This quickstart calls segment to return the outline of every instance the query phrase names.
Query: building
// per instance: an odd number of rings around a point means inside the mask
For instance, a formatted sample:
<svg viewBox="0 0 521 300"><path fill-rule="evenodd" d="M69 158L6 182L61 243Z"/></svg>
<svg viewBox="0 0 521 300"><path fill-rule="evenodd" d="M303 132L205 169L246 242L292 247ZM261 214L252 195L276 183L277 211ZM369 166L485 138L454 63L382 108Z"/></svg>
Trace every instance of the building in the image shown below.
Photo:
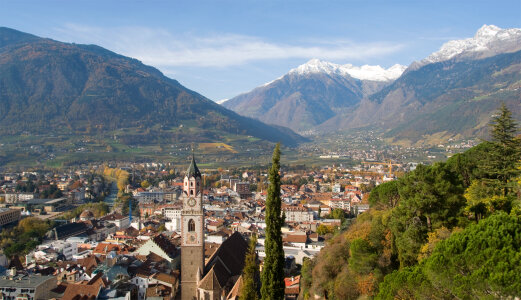
<svg viewBox="0 0 521 300"><path fill-rule="evenodd" d="M136 200L137 200L141 203L142 202L163 202L164 198L164 194L165 193L157 191L159 192L142 192L136 193L138 194L134 196Z"/></svg>
<svg viewBox="0 0 521 300"><path fill-rule="evenodd" d="M30 193L5 193L4 197L6 203L16 203L26 201L33 199L34 199L34 194Z"/></svg>
<svg viewBox="0 0 521 300"><path fill-rule="evenodd" d="M66 239L70 237L78 236L84 234L88 231L89 227L84 223L80 222L78 223L71 223L60 225L52 229L46 234L47 238L52 239L59 240Z"/></svg>
<svg viewBox="0 0 521 300"><path fill-rule="evenodd" d="M119 228L120 229L125 229L129 227L130 225L130 217L127 215L122 215L118 213L112 213L107 215L106 215L100 219L102 221L109 224L113 224Z"/></svg>
<svg viewBox="0 0 521 300"><path fill-rule="evenodd" d="M197 297L197 287L199 280L203 274L204 270L204 228L203 197L201 181L201 173L196 164L194 156L186 173L183 184L183 193L181 197L183 205L181 216L181 234L182 238L181 243L181 300L191 300Z"/></svg>
<svg viewBox="0 0 521 300"><path fill-rule="evenodd" d="M351 201L348 199L335 198L330 200L329 205L331 208L332 209L336 209L338 208L343 210L349 212L351 208Z"/></svg>
<svg viewBox="0 0 521 300"><path fill-rule="evenodd" d="M150 254L150 253L154 253L164 259L171 263L173 262L178 255L178 249L172 243L168 238L161 234L159 234L145 243L139 248L134 252L139 255L146 256Z"/></svg>
<svg viewBox="0 0 521 300"><path fill-rule="evenodd" d="M285 221L288 222L308 222L313 221L313 215L314 217L313 211L309 210L306 208L302 206L284 206L283 209L284 212L286 217Z"/></svg>
<svg viewBox="0 0 521 300"><path fill-rule="evenodd" d="M12 272L8 277L0 277L0 299L31 299L35 300L52 299L51 290L55 288L57 284L57 280L55 276L46 276L30 274L28 275L17 275Z"/></svg>
<svg viewBox="0 0 521 300"><path fill-rule="evenodd" d="M247 182L236 182L234 186L234 191L239 194L240 198L242 199L246 199L250 197L251 197L250 184Z"/></svg>
<svg viewBox="0 0 521 300"><path fill-rule="evenodd" d="M37 257L37 253L41 255L41 252L46 253L42 250L51 249L62 255L67 260L72 260L74 255L78 254L77 244L73 242L69 242L62 240L57 240L49 243L40 245L36 248L39 250L35 252L35 259L40 260L50 260L43 257Z"/></svg>
<svg viewBox="0 0 521 300"><path fill-rule="evenodd" d="M0 228L1 228L5 225L11 224L19 221L21 216L21 211L17 209L1 208L0 209Z"/></svg>
<svg viewBox="0 0 521 300"><path fill-rule="evenodd" d="M240 233L235 232L219 246L219 248L211 255L206 264L204 275L198 283L198 295L197 299L206 300L220 300L223 295L228 295L236 285L244 267L245 256L249 246Z"/></svg>

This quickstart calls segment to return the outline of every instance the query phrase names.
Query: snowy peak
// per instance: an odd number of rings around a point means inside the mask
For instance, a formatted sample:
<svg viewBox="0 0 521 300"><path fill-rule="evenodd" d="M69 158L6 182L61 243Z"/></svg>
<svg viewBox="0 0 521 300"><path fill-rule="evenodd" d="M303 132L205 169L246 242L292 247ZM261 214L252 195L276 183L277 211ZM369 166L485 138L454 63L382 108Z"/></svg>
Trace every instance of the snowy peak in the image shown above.
<svg viewBox="0 0 521 300"><path fill-rule="evenodd" d="M352 64L341 65L319 60L320 59L311 59L310 61L294 69L290 70L289 74L299 75L303 75L317 73L323 73L331 75L334 74L342 76L349 76L360 80L381 81L389 81L397 79L403 72L406 68L406 66L396 64L390 68L386 69L378 65L374 66L366 65L359 67L351 65Z"/></svg>
<svg viewBox="0 0 521 300"><path fill-rule="evenodd" d="M396 64L389 68L385 69L378 65L375 66L365 65L358 67L347 64L343 66L348 74L352 77L362 80L381 81L389 81L394 80L401 76L401 75L407 67L402 65Z"/></svg>
<svg viewBox="0 0 521 300"><path fill-rule="evenodd" d="M490 56L502 53L511 52L521 50L521 29L516 28L508 29L502 29L493 25L483 25L476 33L474 37L460 40L453 40L443 44L439 51L433 53L420 63L424 64L444 61L460 55L465 56L479 56L483 57Z"/></svg>

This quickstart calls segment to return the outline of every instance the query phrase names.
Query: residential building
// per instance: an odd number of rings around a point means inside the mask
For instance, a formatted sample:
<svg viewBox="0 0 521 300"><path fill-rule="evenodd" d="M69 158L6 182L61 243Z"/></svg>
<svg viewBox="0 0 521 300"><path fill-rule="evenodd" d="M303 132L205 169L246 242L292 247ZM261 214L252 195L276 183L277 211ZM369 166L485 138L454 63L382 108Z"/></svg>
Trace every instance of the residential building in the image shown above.
<svg viewBox="0 0 521 300"><path fill-rule="evenodd" d="M0 209L0 228L1 228L5 225L11 224L19 221L21 217L21 211L17 209L1 208Z"/></svg>
<svg viewBox="0 0 521 300"><path fill-rule="evenodd" d="M51 298L51 290L55 288L57 284L57 278L54 276L46 276L30 274L28 275L16 275L14 271L9 271L12 272L8 277L0 277L0 299L23 299L46 300Z"/></svg>

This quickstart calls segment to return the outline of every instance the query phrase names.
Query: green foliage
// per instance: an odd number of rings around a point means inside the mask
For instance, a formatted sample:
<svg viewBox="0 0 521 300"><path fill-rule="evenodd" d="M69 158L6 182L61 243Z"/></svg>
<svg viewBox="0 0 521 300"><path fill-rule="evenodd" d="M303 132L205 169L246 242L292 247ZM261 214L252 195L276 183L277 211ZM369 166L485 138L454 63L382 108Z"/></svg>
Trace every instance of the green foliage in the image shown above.
<svg viewBox="0 0 521 300"><path fill-rule="evenodd" d="M364 239L359 238L352 241L350 245L350 257L348 261L350 267L354 272L365 275L370 273L376 267L377 263L378 256L375 250L368 241Z"/></svg>
<svg viewBox="0 0 521 300"><path fill-rule="evenodd" d="M499 191L501 196L507 196L514 191L512 179L520 175L519 163L521 151L521 141L516 137L517 129L517 124L513 119L509 111L503 103L497 114L493 119L491 123L492 131L492 148L486 160L479 166L485 175L483 179L489 186L493 186Z"/></svg>
<svg viewBox="0 0 521 300"><path fill-rule="evenodd" d="M82 212L88 210L92 212L95 218L97 218L101 217L105 215L109 212L109 208L107 204L103 202L97 202L93 203L89 203L83 204L79 206L73 210L66 213L60 218L63 219L68 220L79 217Z"/></svg>
<svg viewBox="0 0 521 300"><path fill-rule="evenodd" d="M328 225L320 224L317 228L316 232L320 235L325 235L329 233L333 233L335 231L333 227Z"/></svg>
<svg viewBox="0 0 521 300"><path fill-rule="evenodd" d="M334 208L330 215L330 218L335 219L340 219L342 224L345 220L345 214L344 210L343 210L339 208Z"/></svg>
<svg viewBox="0 0 521 300"><path fill-rule="evenodd" d="M309 299L310 295L309 294L309 290L313 282L313 279L312 272L315 265L315 259L304 258L301 270L301 296L305 299Z"/></svg>
<svg viewBox="0 0 521 300"><path fill-rule="evenodd" d="M281 228L284 223L284 216L281 216L280 178L279 169L280 171L280 144L277 144L274 150L272 160L272 165L269 174L269 185L267 194L265 218L266 225L265 234L265 248L266 256L264 262L264 266L261 277L262 282L261 291L261 295L262 299L284 299L284 273L283 269L284 265L284 251L282 245L282 237Z"/></svg>
<svg viewBox="0 0 521 300"><path fill-rule="evenodd" d="M54 199L59 198L63 196L63 193L55 184L51 185L46 189L40 192L39 197L45 199Z"/></svg>
<svg viewBox="0 0 521 300"><path fill-rule="evenodd" d="M369 198L369 202L372 207L382 208L384 209L391 208L395 207L398 203L400 197L398 189L398 181L390 181L381 184L375 187L371 192Z"/></svg>
<svg viewBox="0 0 521 300"><path fill-rule="evenodd" d="M260 275L259 272L259 266L257 260L256 246L257 240L256 236L252 236L250 240L248 251L245 258L245 262L243 270L242 275L243 284L240 290L239 294L240 299L249 300L257 300L259 297L258 293L259 291L258 284Z"/></svg>
<svg viewBox="0 0 521 300"><path fill-rule="evenodd" d="M400 204L394 209L392 214L391 229L395 238L401 267L416 264L420 248L427 241L427 233L443 226L450 228L456 225L465 204L462 185L459 177L441 162L430 167L419 165L416 170L404 177L399 183Z"/></svg>
<svg viewBox="0 0 521 300"><path fill-rule="evenodd" d="M4 229L0 234L0 246L7 257L11 257L13 255L22 255L28 253L41 243L46 232L51 229L52 225L48 221L39 219L35 217L28 217L19 222L18 226L10 229Z"/></svg>
<svg viewBox="0 0 521 300"><path fill-rule="evenodd" d="M438 290L434 288L421 268L417 264L416 266L408 267L396 271L386 276L384 280L379 287L379 292L375 298L376 299L444 299L450 297L444 297Z"/></svg>
<svg viewBox="0 0 521 300"><path fill-rule="evenodd" d="M517 216L510 216L502 211L482 220L477 224L471 225L462 231L454 233L448 238L438 243L431 256L414 267L404 268L389 275L381 285L377 299L430 299L434 298L481 299L513 298L521 293L521 219Z"/></svg>

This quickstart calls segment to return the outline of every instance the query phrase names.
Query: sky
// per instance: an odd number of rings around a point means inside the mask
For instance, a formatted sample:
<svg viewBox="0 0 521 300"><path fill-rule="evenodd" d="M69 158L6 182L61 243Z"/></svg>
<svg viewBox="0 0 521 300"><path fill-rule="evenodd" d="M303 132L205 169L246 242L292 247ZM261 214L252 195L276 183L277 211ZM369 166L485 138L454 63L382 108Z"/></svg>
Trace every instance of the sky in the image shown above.
<svg viewBox="0 0 521 300"><path fill-rule="evenodd" d="M185 86L215 101L231 98L277 78L310 59L316 58L339 64L378 65L387 68L395 64L408 65L414 61L423 59L450 40L472 37L481 26L493 24L502 28L521 28L521 0L510 1L492 0L484 1L476 0L426 1L422 0L390 1L353 0L335 1L281 0L277 1L219 0L119 1L99 0L53 1L0 0L0 25L58 41L100 45L112 51L141 60L145 64L153 66Z"/></svg>

